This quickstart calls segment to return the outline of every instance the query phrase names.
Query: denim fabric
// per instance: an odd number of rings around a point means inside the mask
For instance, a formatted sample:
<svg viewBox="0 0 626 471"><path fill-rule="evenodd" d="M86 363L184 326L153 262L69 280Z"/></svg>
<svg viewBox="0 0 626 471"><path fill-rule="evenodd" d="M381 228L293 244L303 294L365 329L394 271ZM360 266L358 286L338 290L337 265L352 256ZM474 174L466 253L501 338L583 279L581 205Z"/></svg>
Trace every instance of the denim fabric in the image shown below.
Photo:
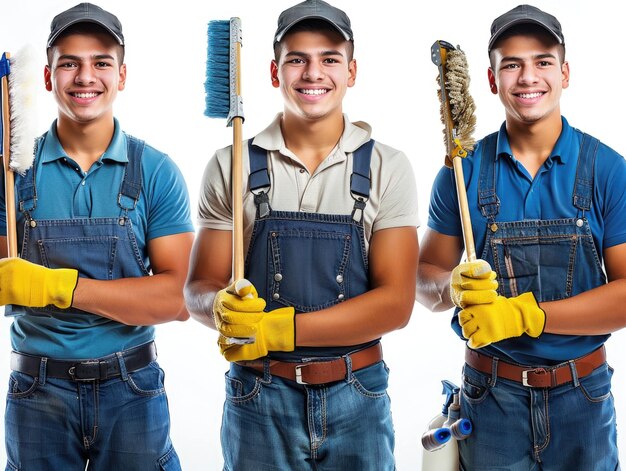
<svg viewBox="0 0 626 471"><path fill-rule="evenodd" d="M164 386L164 374L156 362L131 373L127 373L120 358L123 375L104 381L81 382L45 377L45 366L37 378L13 371L9 381L5 417L5 431L7 454L7 470L34 471L84 471L88 461L87 470L128 471L181 470L180 463L169 437L169 411Z"/></svg>
<svg viewBox="0 0 626 471"><path fill-rule="evenodd" d="M462 414L473 422L473 432L469 438L459 442L461 469L465 471L525 471L532 470L555 471L614 471L619 469L613 396L610 391L613 370L605 363L585 377L555 388L547 389L526 387L521 384L481 373L465 364L461 401Z"/></svg>
<svg viewBox="0 0 626 471"><path fill-rule="evenodd" d="M265 373L261 374L233 363L226 375L226 396L222 426L222 446L226 471L348 470L371 471L395 470L393 453L394 437L389 398L387 394L388 369L383 361L352 373L349 367L346 380L319 386L306 386Z"/></svg>

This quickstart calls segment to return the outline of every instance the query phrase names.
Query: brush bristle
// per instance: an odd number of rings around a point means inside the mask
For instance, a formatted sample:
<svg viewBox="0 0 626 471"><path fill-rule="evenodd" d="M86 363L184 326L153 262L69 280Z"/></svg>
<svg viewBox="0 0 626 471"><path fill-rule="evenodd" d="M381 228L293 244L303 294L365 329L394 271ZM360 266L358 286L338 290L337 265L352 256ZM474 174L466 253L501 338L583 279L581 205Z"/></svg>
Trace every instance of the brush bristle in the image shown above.
<svg viewBox="0 0 626 471"><path fill-rule="evenodd" d="M12 170L22 174L32 166L34 158L34 146L37 135L36 122L36 86L39 82L39 71L37 65L37 56L33 46L25 46L10 58L10 72L8 77L10 104L10 166Z"/></svg>
<svg viewBox="0 0 626 471"><path fill-rule="evenodd" d="M207 56L205 89L206 95L206 104L205 115L214 118L227 118L230 110L230 20L215 20L208 23L208 51Z"/></svg>
<svg viewBox="0 0 626 471"><path fill-rule="evenodd" d="M475 129L476 122L475 111L475 103L469 92L469 88L470 80L468 70L469 70L465 53L458 48L448 52L446 64L446 88L449 99L451 116L457 133L456 137L458 138L463 148L467 151L473 150L475 141L472 135Z"/></svg>

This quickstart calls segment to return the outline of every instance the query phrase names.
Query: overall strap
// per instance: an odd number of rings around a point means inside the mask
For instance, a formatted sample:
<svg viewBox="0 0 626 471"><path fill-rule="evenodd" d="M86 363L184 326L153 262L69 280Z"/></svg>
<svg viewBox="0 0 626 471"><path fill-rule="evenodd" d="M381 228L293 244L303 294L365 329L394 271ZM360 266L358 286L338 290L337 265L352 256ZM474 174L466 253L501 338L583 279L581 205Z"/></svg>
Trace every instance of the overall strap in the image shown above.
<svg viewBox="0 0 626 471"><path fill-rule="evenodd" d="M590 209L592 203L594 183L594 174L595 160L599 144L599 140L585 133L583 133L577 165L576 176L573 193L573 202L574 206L583 211Z"/></svg>
<svg viewBox="0 0 626 471"><path fill-rule="evenodd" d="M369 198L371 181L370 176L370 167L372 151L375 143L376 142L372 139L363 144L353 152L353 168L350 180L350 192L355 202L352 213L352 218L357 222L361 223L363 218L364 211L367 202Z"/></svg>
<svg viewBox="0 0 626 471"><path fill-rule="evenodd" d="M257 217L262 218L267 217L270 213L271 209L269 203L268 193L271 187L271 183L268 170L267 159L267 151L256 145L252 145L252 138L248 142L250 170L249 181L250 190L254 195L254 201L257 208Z"/></svg>
<svg viewBox="0 0 626 471"><path fill-rule="evenodd" d="M37 200L36 181L36 169L39 167L38 162L41 157L38 153L39 148L45 139L47 132L40 136L36 139L34 149L35 159L32 166L28 169L26 171L22 178L16 179L16 186L15 190L18 203L18 207L19 211L27 213L33 211L36 207Z"/></svg>
<svg viewBox="0 0 626 471"><path fill-rule="evenodd" d="M483 140L480 168L478 194L478 201L479 207L483 216L490 220L494 220L499 211L500 203L499 199L496 193L496 163L497 142L498 132L486 136Z"/></svg>
<svg viewBox="0 0 626 471"><path fill-rule="evenodd" d="M128 146L127 151L128 162L125 167L125 172L118 196L118 205L124 210L134 210L139 199L142 188L141 158L145 145L145 141L126 134Z"/></svg>

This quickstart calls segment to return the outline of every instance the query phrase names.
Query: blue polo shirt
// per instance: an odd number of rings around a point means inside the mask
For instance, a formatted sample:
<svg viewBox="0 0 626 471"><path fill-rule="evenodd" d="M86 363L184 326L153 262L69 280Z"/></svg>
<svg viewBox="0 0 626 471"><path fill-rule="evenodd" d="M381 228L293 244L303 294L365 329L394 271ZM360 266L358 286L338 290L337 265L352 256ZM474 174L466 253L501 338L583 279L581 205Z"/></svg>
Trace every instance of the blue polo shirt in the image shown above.
<svg viewBox="0 0 626 471"><path fill-rule="evenodd" d="M582 133L569 125L566 119L562 118L563 127L561 134L548 158L533 178L512 154L504 123L499 129L496 152L496 192L500 201L498 221L546 220L578 217L578 209L574 206L572 197ZM600 144L596 157L594 171L594 190L591 208L585 215L588 220L598 254L602 257L603 250L626 242L626 160L606 145ZM428 225L431 229L446 235L462 237L462 233L453 170L443 167L436 178L431 192ZM473 152L463 160L463 168L477 257L481 257L484 252L488 219L482 215L478 205L478 191L481 156L484 144L483 140L478 142Z"/></svg>
<svg viewBox="0 0 626 471"><path fill-rule="evenodd" d="M58 140L55 121L38 148L39 166L36 170L37 202L35 217L39 219L61 219L117 217L123 213L117 200L127 161L127 138L116 119L114 135L105 153L86 173L67 154ZM16 316L11 329L12 346L17 351L48 356L54 358L95 358L147 342L154 338L154 326L139 327L125 326L115 321L82 313L83 318L91 316L88 321L75 324L47 316L21 315L20 306L14 306L11 313ZM147 247L148 241L160 237L193 231L188 193L182 174L171 158L146 144L141 161L142 189L136 208L127 214L132 223L139 253L147 270L151 268ZM6 224L4 192L0 196L0 233L6 236ZM24 225L25 215L17 209L17 227ZM74 311L78 316L82 311Z"/></svg>

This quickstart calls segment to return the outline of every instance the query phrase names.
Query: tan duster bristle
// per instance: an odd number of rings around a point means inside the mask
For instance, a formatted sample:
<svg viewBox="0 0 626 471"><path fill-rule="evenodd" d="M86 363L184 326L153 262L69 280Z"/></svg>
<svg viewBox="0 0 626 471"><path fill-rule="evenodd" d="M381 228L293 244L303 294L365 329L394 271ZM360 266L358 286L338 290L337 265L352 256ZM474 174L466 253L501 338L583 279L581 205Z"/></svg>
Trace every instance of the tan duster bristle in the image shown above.
<svg viewBox="0 0 626 471"><path fill-rule="evenodd" d="M467 151L473 150L475 141L472 135L475 129L476 124L475 109L475 103L469 92L469 87L470 81L465 53L459 49L456 49L448 52L446 64L446 89L448 93L451 115L461 146Z"/></svg>

